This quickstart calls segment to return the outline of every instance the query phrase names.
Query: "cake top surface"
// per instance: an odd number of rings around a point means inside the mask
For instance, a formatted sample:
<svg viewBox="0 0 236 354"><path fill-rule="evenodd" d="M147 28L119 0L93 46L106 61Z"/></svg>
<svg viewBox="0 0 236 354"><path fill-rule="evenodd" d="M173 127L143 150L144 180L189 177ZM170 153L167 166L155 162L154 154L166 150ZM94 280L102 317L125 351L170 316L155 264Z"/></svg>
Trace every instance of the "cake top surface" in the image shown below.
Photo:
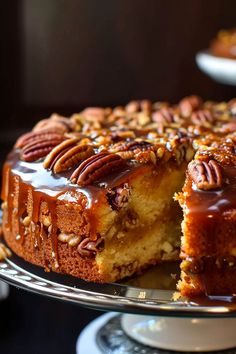
<svg viewBox="0 0 236 354"><path fill-rule="evenodd" d="M177 105L171 105L165 102L152 103L148 100L132 101L124 107L120 106L113 109L96 107L87 108L78 114L74 114L68 118L55 114L48 118L42 120L29 132L20 137L15 144L14 153L9 159L20 161L21 165L17 170L33 169L41 169L40 180L44 180L44 175L50 171L51 179L50 183L59 188L63 185L82 187L95 184L99 181L109 179L109 176L118 171L124 174L137 167L149 165L157 166L171 162L179 165L183 162L190 162L188 170L191 177L197 188L203 190L219 190L226 181L224 177L224 166L235 166L236 162L235 150L236 140L236 98L226 102L218 103L209 101L205 102L198 96L184 97Z"/></svg>

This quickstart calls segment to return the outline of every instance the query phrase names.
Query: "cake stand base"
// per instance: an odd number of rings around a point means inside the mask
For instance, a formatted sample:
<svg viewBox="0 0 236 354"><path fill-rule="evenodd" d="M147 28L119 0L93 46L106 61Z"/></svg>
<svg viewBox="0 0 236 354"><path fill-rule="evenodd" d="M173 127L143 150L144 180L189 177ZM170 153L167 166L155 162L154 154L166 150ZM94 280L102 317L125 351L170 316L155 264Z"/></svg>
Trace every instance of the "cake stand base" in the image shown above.
<svg viewBox="0 0 236 354"><path fill-rule="evenodd" d="M167 350L173 350L181 352L186 351L198 352L209 351L218 351L219 354L223 349L225 354L233 354L236 350L229 350L225 351L225 349L236 347L235 331L236 319L232 318L214 319L195 318L157 317L138 315L118 315L114 313L108 313L99 317L88 325L81 333L78 339L76 348L78 354L86 354L90 352L94 354L104 354L108 353L127 354L141 353L146 354L152 354L167 353Z"/></svg>

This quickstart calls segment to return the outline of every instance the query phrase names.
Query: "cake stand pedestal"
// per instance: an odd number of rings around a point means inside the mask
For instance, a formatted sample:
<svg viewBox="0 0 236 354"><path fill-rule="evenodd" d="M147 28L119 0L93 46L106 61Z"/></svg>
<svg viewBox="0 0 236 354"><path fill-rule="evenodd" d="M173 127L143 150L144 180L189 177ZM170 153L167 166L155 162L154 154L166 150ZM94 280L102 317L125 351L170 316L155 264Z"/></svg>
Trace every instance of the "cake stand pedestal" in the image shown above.
<svg viewBox="0 0 236 354"><path fill-rule="evenodd" d="M226 349L236 347L236 341L235 330L236 318L215 319L193 318L182 318L160 317L127 314L123 315L118 315L114 313L109 313L101 316L92 322L81 332L76 345L77 354L88 354L88 342L89 344L89 352L96 354L120 353L130 354L139 353L148 354L161 353L165 350L184 352L193 352L216 351L220 352L222 350L226 353L236 353L232 350L225 351Z"/></svg>

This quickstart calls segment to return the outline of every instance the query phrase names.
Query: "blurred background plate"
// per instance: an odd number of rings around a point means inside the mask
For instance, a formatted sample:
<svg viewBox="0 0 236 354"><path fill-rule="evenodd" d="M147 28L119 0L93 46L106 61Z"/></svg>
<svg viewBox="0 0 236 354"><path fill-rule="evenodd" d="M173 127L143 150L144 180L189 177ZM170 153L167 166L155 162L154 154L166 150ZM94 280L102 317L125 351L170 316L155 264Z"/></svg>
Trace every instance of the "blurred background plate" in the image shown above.
<svg viewBox="0 0 236 354"><path fill-rule="evenodd" d="M219 57L213 55L208 51L201 51L197 53L196 57L196 61L199 68L206 74L214 80L220 83L230 85L236 85L236 60L227 58Z"/></svg>

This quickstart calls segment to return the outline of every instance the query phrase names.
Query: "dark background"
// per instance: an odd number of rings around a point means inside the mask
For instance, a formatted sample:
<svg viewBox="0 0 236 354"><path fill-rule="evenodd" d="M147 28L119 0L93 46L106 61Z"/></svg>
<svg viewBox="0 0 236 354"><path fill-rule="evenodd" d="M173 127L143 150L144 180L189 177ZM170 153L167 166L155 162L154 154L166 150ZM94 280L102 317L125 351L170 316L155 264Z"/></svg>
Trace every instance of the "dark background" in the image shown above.
<svg viewBox="0 0 236 354"><path fill-rule="evenodd" d="M0 0L0 164L16 138L22 131L29 129L40 118L44 118L52 112L67 114L80 110L87 105L112 105L123 104L134 98L149 98L155 100L168 100L175 102L185 95L196 93L206 99L225 100L236 95L236 88L215 83L199 71L195 63L196 52L207 47L210 41L219 29L236 26L236 0L68 0ZM11 289L10 298L0 304L0 353L74 353L76 335L90 319L97 316L96 312L29 294L17 289Z"/></svg>

